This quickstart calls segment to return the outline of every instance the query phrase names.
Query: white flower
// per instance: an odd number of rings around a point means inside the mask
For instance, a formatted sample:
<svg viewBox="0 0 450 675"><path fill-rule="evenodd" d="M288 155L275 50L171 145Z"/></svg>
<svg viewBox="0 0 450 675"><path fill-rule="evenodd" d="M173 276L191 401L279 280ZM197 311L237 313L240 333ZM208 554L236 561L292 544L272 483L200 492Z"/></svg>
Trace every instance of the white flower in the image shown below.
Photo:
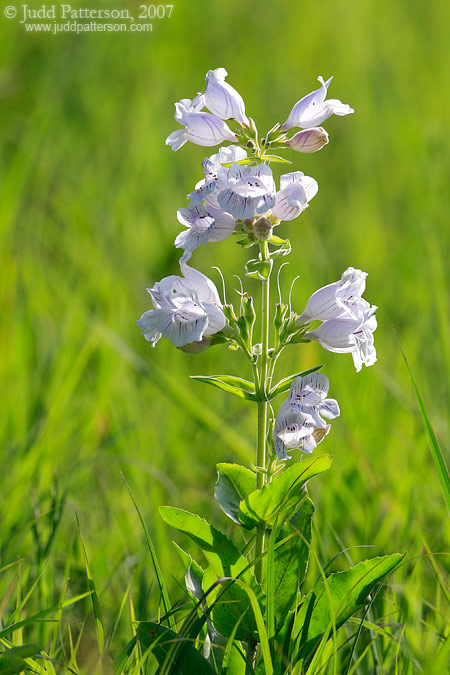
<svg viewBox="0 0 450 675"><path fill-rule="evenodd" d="M246 151L238 146L232 145L220 148L218 153L204 159L202 166L204 172L205 178L196 184L195 190L187 196L191 199L193 204L205 202L207 206L219 209L220 206L217 200L217 196L219 192L226 188L227 184L228 167L224 167L223 164L235 162L239 160L246 159L247 155Z"/></svg>
<svg viewBox="0 0 450 675"><path fill-rule="evenodd" d="M276 193L274 206L272 208L272 214L277 218L288 221L294 219L304 210L308 207L308 202L317 194L318 188L318 184L313 178L306 176L300 171L296 171L281 176L280 181L280 190Z"/></svg>
<svg viewBox="0 0 450 675"><path fill-rule="evenodd" d="M315 319L323 321L338 317L342 315L346 315L352 318L357 318L361 312L365 311L370 307L369 303L361 297L365 290L367 273L349 266L342 275L341 280L327 285L316 291L309 299L303 313L296 321L297 325L302 325L310 321Z"/></svg>
<svg viewBox="0 0 450 675"><path fill-rule="evenodd" d="M324 374L314 373L309 375L295 378L291 386L289 397L281 406L275 423L273 437L276 453L279 459L290 459L285 449L298 449L307 453L312 453L316 446L329 432L331 426L323 420L322 415L328 419L334 419L341 414L336 400L326 398L329 387L329 380Z"/></svg>
<svg viewBox="0 0 450 675"><path fill-rule="evenodd" d="M206 107L215 115L223 120L234 119L243 124L248 125L248 119L245 114L245 105L243 100L239 93L229 84L225 80L228 74L224 68L218 68L214 70L209 70L206 76L206 88L204 96Z"/></svg>
<svg viewBox="0 0 450 675"><path fill-rule="evenodd" d="M161 280L151 289L147 289L152 298L155 309L145 312L137 322L145 338L154 346L162 335L170 340L177 347L182 347L193 342L202 341L204 337L214 334L225 326L226 322L217 290L213 282L201 273L182 262L180 265L183 277L172 275Z"/></svg>
<svg viewBox="0 0 450 675"><path fill-rule="evenodd" d="M198 145L205 146L211 146L219 144L225 141L235 141L236 137L223 120L210 113L204 112L200 112L204 106L204 95L199 95L192 101L189 99L183 99L179 102L175 104L175 119L186 128L177 130L169 135L166 140L166 145L170 145L173 150L177 150L183 146L188 140Z"/></svg>
<svg viewBox="0 0 450 675"><path fill-rule="evenodd" d="M285 141L286 146L298 152L305 153L312 153L320 150L323 146L329 142L328 133L321 127L314 127L299 131L289 139Z"/></svg>
<svg viewBox="0 0 450 675"><path fill-rule="evenodd" d="M377 327L375 314L377 306L370 307L367 302L368 307L360 311L357 318L353 318L346 313L334 318L327 320L316 329L305 334L306 338L319 341L322 346L329 351L337 353L352 353L354 364L357 372L361 371L362 365L371 366L376 362L376 351L374 345L373 333Z"/></svg>
<svg viewBox="0 0 450 675"><path fill-rule="evenodd" d="M275 200L275 184L270 167L264 164L253 166L244 166L234 163L230 168L227 175L227 187L217 195L218 205L237 219L248 219L258 214L264 213L273 207Z"/></svg>
<svg viewBox="0 0 450 675"><path fill-rule="evenodd" d="M200 203L195 203L186 208L182 208L178 210L177 215L179 222L184 225L188 229L180 233L175 240L175 247L180 248L185 250L185 259L186 254L190 255L202 243L221 241L231 235L236 226L236 222L232 216L221 209L207 208Z"/></svg>
<svg viewBox="0 0 450 675"><path fill-rule="evenodd" d="M322 77L318 77L321 87L307 95L295 104L290 113L288 118L281 128L283 131L296 127L304 129L315 127L319 125L333 114L341 116L355 112L349 105L343 104L340 100L334 99L326 100L327 90L332 78L330 78L325 82Z"/></svg>

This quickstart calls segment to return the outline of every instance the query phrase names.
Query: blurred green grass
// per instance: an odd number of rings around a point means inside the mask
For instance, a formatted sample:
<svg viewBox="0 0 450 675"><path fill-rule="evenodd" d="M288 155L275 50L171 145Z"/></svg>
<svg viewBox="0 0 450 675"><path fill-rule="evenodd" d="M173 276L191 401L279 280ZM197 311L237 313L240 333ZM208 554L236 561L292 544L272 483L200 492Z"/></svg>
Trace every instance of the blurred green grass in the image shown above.
<svg viewBox="0 0 450 675"><path fill-rule="evenodd" d="M78 512L94 578L110 626L131 578L136 611L154 617L156 593L145 600L153 577L141 529L119 472L123 471L141 505L170 586L181 579L181 568L156 510L160 503L174 504L222 522L212 497L216 461L252 461L255 409L188 380L189 374L243 373L244 360L218 347L194 358L161 341L153 352L140 336L135 321L150 304L144 287L177 269L178 251L171 245L180 228L175 213L201 175L200 162L209 151L190 145L174 154L163 143L174 128L173 103L202 89L207 69L224 65L261 130L284 120L294 102L314 88L316 75L335 76L330 95L352 104L357 114L325 123L332 142L319 154L294 157L294 167L318 179L320 191L303 217L278 229L294 243L289 266L282 274L285 286L299 273L292 304L300 312L313 289L337 279L349 264L369 272L367 298L380 306L376 366L356 375L350 357L327 354L316 343L286 352L278 371L282 376L323 362L342 412L323 448L336 456L332 471L312 487L323 556L328 560L342 549L332 534L336 531L345 546L374 545L377 553L408 549L410 558L421 554L425 537L443 576L448 581L450 531L446 511L407 373L391 327L394 323L421 389L434 427L443 447L448 441L449 340L445 298L447 294L449 148L445 112L449 107L448 3L329 0L310 4L239 2L216 3L177 1L171 18L154 24L153 34L26 34L16 22L0 18L0 168L1 296L0 499L2 565L24 556L30 580L41 570L36 543L47 538L52 526L44 519L53 495L66 495L66 505L36 602L51 606L63 585L68 548L75 546L71 575L72 593L85 590L74 512ZM432 565L422 557L397 573L392 597L394 620L407 625L403 637L406 652L422 664L431 663L447 612ZM232 274L241 274L246 254L230 240L196 250L193 263L206 273L219 263L232 294ZM6 611L8 589L18 570L0 575L0 606ZM120 624L117 652L130 636L128 626Z"/></svg>

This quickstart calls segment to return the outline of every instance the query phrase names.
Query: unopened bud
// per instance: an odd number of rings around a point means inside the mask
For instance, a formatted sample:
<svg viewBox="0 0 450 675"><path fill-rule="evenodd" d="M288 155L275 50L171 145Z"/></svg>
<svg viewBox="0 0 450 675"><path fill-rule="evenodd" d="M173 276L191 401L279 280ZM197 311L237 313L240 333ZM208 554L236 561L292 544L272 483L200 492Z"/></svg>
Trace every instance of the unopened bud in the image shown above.
<svg viewBox="0 0 450 675"><path fill-rule="evenodd" d="M230 323L236 323L237 321L237 317L234 310L233 306L230 304L224 304L222 308L226 318Z"/></svg>
<svg viewBox="0 0 450 675"><path fill-rule="evenodd" d="M310 128L298 132L292 137L285 142L286 145L297 152L306 153L312 153L320 150L323 146L329 142L328 133L321 126L316 128Z"/></svg>
<svg viewBox="0 0 450 675"><path fill-rule="evenodd" d="M242 221L242 225L245 232L249 234L249 233L253 233L253 227L255 220L254 218L250 219L246 219Z"/></svg>
<svg viewBox="0 0 450 675"><path fill-rule="evenodd" d="M244 316L250 328L254 325L256 318L256 314L254 309L253 298L246 293L242 296L242 301Z"/></svg>
<svg viewBox="0 0 450 675"><path fill-rule="evenodd" d="M262 217L255 222L253 226L253 232L257 240L261 241L265 241L269 240L272 236L273 225L271 221L266 217Z"/></svg>

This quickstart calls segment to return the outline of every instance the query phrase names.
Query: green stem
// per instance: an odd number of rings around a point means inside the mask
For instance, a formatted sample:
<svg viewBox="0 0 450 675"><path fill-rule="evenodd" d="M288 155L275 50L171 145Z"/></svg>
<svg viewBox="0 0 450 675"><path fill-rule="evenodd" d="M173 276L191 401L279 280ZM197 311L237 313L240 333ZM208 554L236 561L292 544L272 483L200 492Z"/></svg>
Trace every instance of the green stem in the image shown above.
<svg viewBox="0 0 450 675"><path fill-rule="evenodd" d="M269 327L270 309L269 310L270 299L270 274L267 280L262 281L262 306L261 327L262 345L260 373L258 390L257 392L260 398L258 403L257 418L257 448L256 465L266 470L267 460L266 445L267 423L267 409L266 390L268 374ZM256 528L255 560L261 555L264 549L264 544L265 528L263 523ZM262 260L269 260L269 250L268 243L264 241L260 243ZM255 571L256 579L261 583L263 564L261 559L255 563ZM264 473L258 471L257 476L257 489L261 489L265 485L266 477Z"/></svg>

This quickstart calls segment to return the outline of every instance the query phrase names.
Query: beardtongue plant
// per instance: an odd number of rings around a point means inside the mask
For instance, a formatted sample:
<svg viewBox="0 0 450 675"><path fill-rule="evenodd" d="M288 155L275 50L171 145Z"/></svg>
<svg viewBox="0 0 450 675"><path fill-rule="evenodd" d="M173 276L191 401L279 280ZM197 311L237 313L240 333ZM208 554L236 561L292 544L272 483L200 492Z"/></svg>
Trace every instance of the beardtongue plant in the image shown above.
<svg viewBox="0 0 450 675"><path fill-rule="evenodd" d="M165 522L191 538L202 551L207 565L203 566L179 548L186 569L186 588L195 607L177 629L174 611L158 623L140 622L136 633L143 652L151 650L164 672L201 673L312 673L329 637L356 611L367 606L372 589L400 562L399 553L366 560L343 572L323 575L309 593L303 589L310 553L314 507L307 491L307 481L330 468L332 457L328 454L316 455L316 448L330 432L332 421L341 414L337 401L328 397L329 381L318 367L275 381L275 365L284 349L317 340L328 351L352 354L357 371L376 362L373 334L376 327L375 308L363 298L367 274L350 266L340 279L314 292L300 315L280 299L271 312L270 287L275 265L292 251L290 242L273 234L280 222L298 218L318 192L317 181L297 170L283 174L277 187L270 165L290 163L273 151L317 152L328 142L328 133L319 125L332 115L348 115L354 110L339 100L325 98L331 81L319 78L320 88L297 101L284 124L277 124L261 139L253 120L246 115L243 98L226 81L227 73L222 67L207 73L205 93L176 103L175 119L185 128L172 132L165 143L177 151L188 141L208 147L231 141L202 162L204 177L188 196L189 204L178 209L178 219L185 229L175 238L175 246L183 251L180 260L181 276L169 276L148 289L154 306L137 321L145 338L154 346L164 336L175 346L189 353L200 353L215 344L227 345L232 351L240 350L248 362L252 380L232 375L194 376L195 380L212 385L257 407L256 460L249 467L220 462L214 495L222 511L239 527L246 543L243 548L199 516L169 505L159 509ZM258 254L246 263L245 274L261 284L261 307L258 319L253 298L242 290L238 309L221 301L214 283L187 263L201 244L217 242L234 235L240 247L259 249ZM275 398L287 396L274 415ZM260 323L259 342L253 338Z"/></svg>

